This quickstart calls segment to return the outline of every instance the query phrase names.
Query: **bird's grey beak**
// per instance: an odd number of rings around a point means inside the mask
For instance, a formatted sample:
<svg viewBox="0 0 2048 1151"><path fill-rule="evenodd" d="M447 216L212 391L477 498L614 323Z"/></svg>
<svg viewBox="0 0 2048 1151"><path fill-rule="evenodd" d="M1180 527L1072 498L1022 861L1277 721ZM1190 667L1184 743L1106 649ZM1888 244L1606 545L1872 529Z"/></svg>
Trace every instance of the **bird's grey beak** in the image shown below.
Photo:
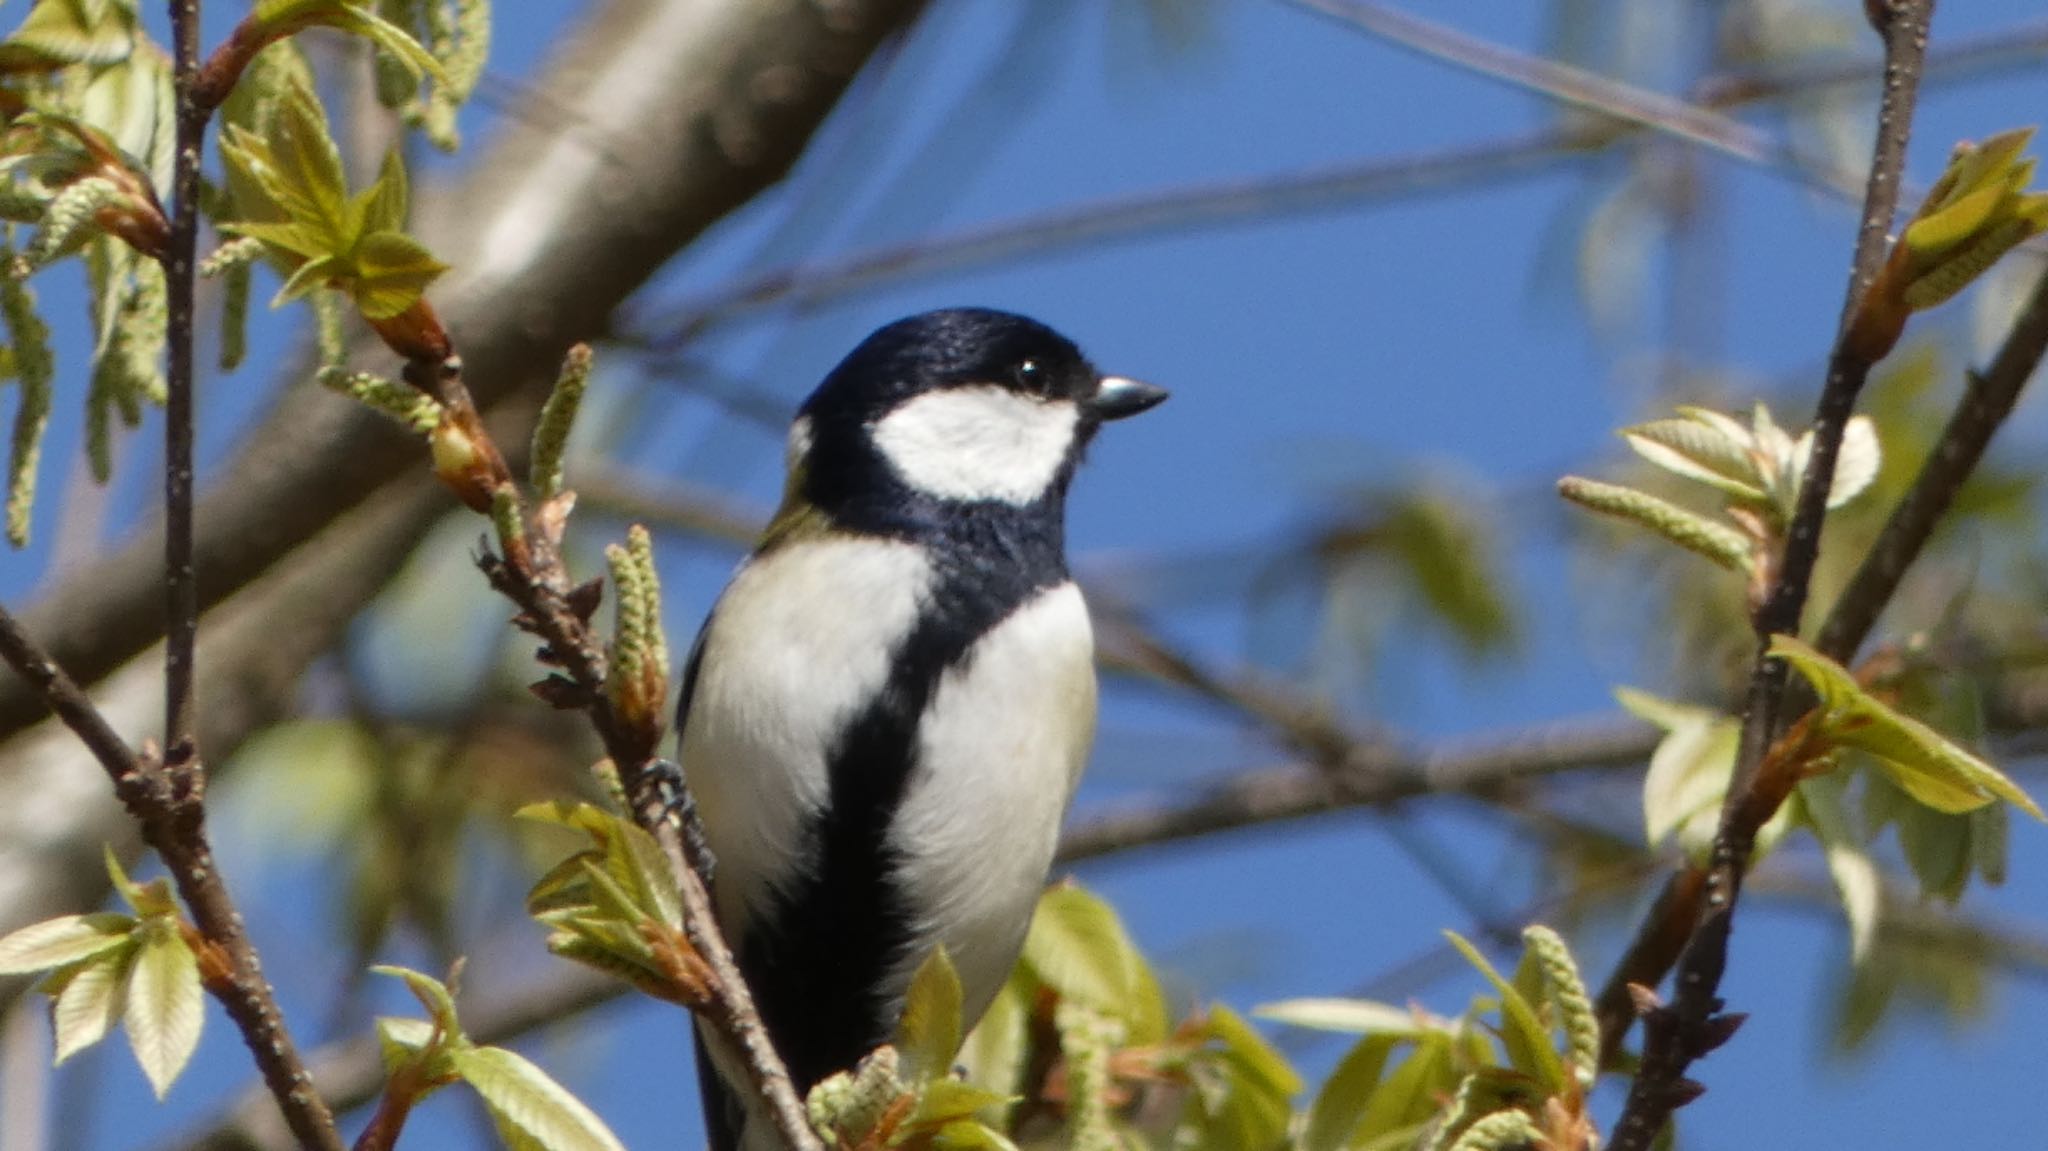
<svg viewBox="0 0 2048 1151"><path fill-rule="evenodd" d="M1137 414L1156 406L1168 397L1169 392L1164 388L1120 376L1105 376L1099 381L1097 391L1088 404L1089 409L1101 420L1114 420Z"/></svg>

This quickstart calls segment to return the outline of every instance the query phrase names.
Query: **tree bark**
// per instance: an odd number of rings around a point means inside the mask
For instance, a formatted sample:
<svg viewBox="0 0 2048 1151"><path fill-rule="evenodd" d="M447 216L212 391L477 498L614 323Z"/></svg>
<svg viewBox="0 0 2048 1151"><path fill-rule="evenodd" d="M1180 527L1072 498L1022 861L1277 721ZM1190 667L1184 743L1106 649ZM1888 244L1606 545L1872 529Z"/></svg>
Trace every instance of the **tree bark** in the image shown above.
<svg viewBox="0 0 2048 1151"><path fill-rule="evenodd" d="M472 391L497 419L523 418L548 385L567 346L600 335L611 312L693 238L784 176L867 58L922 10L921 0L619 0L590 17L538 81L555 114L510 120L486 156L452 188L423 202L418 234L457 270L431 293L462 347ZM432 484L419 443L381 418L308 382L285 391L274 410L205 488L197 519L201 598L212 613L201 639L210 714L201 717L203 746L221 758L254 726L278 715L305 664L326 647L451 502ZM0 749L0 932L94 902L104 889L94 859L100 842L130 836L91 759L73 743L39 726L40 703L11 676L0 683L0 732L14 737ZM95 695L126 738L137 739L163 722L154 664L130 664L162 637L162 526L157 524L23 613L30 630L80 682L101 684Z"/></svg>

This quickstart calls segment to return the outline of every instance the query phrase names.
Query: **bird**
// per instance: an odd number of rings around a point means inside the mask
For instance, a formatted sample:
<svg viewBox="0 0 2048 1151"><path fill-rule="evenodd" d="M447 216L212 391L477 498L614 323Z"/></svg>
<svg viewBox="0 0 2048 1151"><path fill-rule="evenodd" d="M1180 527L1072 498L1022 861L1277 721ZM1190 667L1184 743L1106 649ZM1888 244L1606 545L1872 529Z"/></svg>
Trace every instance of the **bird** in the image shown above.
<svg viewBox="0 0 2048 1151"><path fill-rule="evenodd" d="M1090 615L1064 559L1065 500L1077 467L1100 425L1149 410L1168 396L1159 386L1100 372L1070 339L1026 316L984 308L950 308L915 315L877 328L825 376L789 426L783 499L762 535L715 602L686 663L678 715L678 759L711 860L713 906L770 1037L800 1093L889 1041L914 969L942 944L960 976L965 1021L978 1020L1015 964L1094 734L1097 698ZM779 1143L732 1050L699 1024L696 1052L712 1151L754 1151Z"/></svg>

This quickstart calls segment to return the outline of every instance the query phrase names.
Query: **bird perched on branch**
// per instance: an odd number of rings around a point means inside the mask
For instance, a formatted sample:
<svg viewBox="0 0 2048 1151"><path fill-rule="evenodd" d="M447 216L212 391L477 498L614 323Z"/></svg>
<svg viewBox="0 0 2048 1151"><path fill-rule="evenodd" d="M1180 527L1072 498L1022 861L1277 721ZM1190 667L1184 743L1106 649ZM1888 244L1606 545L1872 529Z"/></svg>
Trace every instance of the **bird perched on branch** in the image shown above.
<svg viewBox="0 0 2048 1151"><path fill-rule="evenodd" d="M1053 856L1060 823L1092 741L1097 699L1089 615L1064 561L1064 502L1075 468L1100 425L1156 406L1164 389L1099 372L1070 341L1038 322L1002 311L961 309L925 313L879 328L840 363L803 405L789 433L785 496L757 548L733 576L700 634L683 678L680 760L715 861L714 904L767 1026L801 1093L890 1039L914 968L943 942L962 979L965 1019L977 1020L1013 966ZM737 1054L700 1031L699 1070L714 1151L774 1146L769 1119L753 1110Z"/></svg>

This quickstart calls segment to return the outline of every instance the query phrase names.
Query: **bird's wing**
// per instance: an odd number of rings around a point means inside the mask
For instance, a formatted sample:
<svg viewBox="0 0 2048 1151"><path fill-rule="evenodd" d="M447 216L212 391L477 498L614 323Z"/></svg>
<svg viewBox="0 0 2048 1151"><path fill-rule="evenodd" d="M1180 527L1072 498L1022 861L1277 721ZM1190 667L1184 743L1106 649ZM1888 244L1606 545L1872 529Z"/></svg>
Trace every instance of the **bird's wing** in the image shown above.
<svg viewBox="0 0 2048 1151"><path fill-rule="evenodd" d="M715 608L712 616L707 617L696 636L686 659L681 682L674 728L679 747L689 716L689 712L694 695L707 641L715 614Z"/></svg>

